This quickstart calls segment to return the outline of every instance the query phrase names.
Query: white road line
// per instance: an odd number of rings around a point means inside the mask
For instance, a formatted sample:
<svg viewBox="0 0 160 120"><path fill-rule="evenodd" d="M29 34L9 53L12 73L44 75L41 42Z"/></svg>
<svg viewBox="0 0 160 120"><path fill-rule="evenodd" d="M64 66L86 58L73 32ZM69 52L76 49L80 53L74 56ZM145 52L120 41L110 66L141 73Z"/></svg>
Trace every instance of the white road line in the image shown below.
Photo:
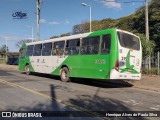
<svg viewBox="0 0 160 120"><path fill-rule="evenodd" d="M159 110L159 108L154 107L150 107L150 109L157 110Z"/></svg>
<svg viewBox="0 0 160 120"><path fill-rule="evenodd" d="M160 105L152 105L154 106L150 107L150 109L159 110L160 110Z"/></svg>
<svg viewBox="0 0 160 120"><path fill-rule="evenodd" d="M136 102L136 101L132 99L127 99L129 100L123 100L123 102L128 103L133 105L144 104L141 102Z"/></svg>

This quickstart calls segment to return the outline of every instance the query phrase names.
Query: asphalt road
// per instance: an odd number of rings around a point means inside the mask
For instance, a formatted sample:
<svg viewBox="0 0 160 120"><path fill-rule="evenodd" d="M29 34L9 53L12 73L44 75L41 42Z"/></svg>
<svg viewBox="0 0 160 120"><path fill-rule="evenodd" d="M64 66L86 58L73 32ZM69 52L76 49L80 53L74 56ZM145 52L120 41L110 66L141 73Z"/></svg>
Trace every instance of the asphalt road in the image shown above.
<svg viewBox="0 0 160 120"><path fill-rule="evenodd" d="M132 111L137 111L142 112L147 111L156 112L160 113L160 93L155 92L151 91L134 88L129 84L122 85L115 84L108 82L94 81L90 79L80 79L72 80L72 82L67 83L61 82L59 77L49 75L41 74L34 74L28 76L22 73L16 71L2 70L0 68L0 111L79 111L78 113L87 117L76 117L76 119L119 119L118 117L104 118L97 117L104 114L98 111L103 111L104 113L108 111L125 111L123 112ZM159 119L159 117L139 117L137 118L142 120L146 119ZM55 119L74 119L73 115L77 114L73 112L71 116L66 118L59 117ZM135 119L130 116L126 119ZM89 117L94 116L96 117Z"/></svg>

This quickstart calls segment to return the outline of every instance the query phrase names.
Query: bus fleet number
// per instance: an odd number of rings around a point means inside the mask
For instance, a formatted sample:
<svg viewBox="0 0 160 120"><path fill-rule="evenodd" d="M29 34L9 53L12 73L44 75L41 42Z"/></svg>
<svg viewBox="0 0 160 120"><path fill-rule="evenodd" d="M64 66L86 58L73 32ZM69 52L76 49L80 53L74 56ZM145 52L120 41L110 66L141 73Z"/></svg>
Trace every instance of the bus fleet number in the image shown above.
<svg viewBox="0 0 160 120"><path fill-rule="evenodd" d="M106 64L106 60L101 59L103 60L99 59L97 61L96 59L96 64Z"/></svg>

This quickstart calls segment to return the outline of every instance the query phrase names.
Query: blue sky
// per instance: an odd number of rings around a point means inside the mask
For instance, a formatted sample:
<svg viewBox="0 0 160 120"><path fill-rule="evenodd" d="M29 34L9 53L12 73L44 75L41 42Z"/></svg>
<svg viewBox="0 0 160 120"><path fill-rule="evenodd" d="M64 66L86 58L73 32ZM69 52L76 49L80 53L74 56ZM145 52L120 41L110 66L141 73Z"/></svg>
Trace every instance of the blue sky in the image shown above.
<svg viewBox="0 0 160 120"><path fill-rule="evenodd" d="M52 36L56 35L58 36L64 33L71 32L74 25L89 21L89 7L80 6L83 1L84 2L92 6L92 20L99 20L107 18L114 18L114 19L129 15L135 12L135 10L145 4L142 2L136 2L124 4L125 3L107 2L112 0L43 0L43 4L41 6L41 13L40 32L40 36L41 40L45 40L50 38ZM9 50L13 52L18 51L19 48L16 47L15 44L18 40L24 39L31 38L31 28L25 26L33 26L34 34L34 38L36 38L36 0L0 0L0 47L5 44L5 40L8 40L8 44ZM27 19L13 19L12 14L17 11L21 11L25 13L27 13L28 17ZM118 0L121 1L135 1L133 0Z"/></svg>

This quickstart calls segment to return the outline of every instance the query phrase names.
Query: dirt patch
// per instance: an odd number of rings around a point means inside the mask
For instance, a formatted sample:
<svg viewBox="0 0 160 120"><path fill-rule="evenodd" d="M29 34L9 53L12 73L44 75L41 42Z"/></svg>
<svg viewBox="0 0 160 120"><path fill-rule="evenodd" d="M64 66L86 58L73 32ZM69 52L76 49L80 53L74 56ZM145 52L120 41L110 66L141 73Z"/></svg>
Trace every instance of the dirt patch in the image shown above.
<svg viewBox="0 0 160 120"><path fill-rule="evenodd" d="M0 64L0 69L15 70L18 71L18 66L16 65L12 65Z"/></svg>

